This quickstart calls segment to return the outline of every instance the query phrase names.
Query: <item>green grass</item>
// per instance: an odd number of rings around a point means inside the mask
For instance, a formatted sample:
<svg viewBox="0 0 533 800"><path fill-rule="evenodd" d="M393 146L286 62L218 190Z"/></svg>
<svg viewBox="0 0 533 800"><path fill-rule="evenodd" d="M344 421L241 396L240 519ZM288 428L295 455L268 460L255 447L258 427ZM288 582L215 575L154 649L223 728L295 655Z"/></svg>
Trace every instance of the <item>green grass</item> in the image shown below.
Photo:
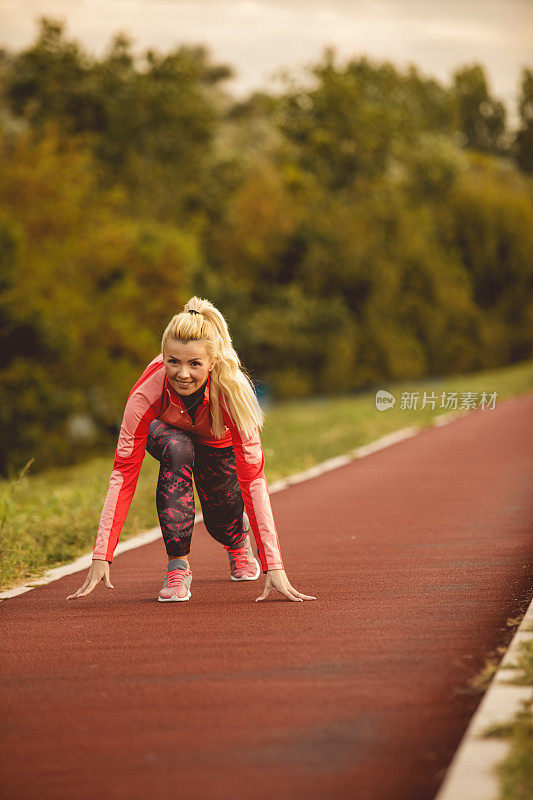
<svg viewBox="0 0 533 800"><path fill-rule="evenodd" d="M526 800L533 797L533 722L532 703L524 703L522 708L509 723L490 726L485 732L485 736L508 739L510 746L508 754L497 767L497 772L499 780L499 800ZM533 682L533 650L532 641L521 642L516 668L519 674L509 683L531 686Z"/></svg>
<svg viewBox="0 0 533 800"><path fill-rule="evenodd" d="M446 411L439 407L441 392L498 392L497 404L507 397L533 391L533 360L512 367L468 375L385 384L379 387L392 392L397 398L395 408L380 413L375 407L375 389L350 396L285 402L272 405L268 410L262 437L266 463L266 475L269 482L306 469L322 461L368 443L398 429L413 425L429 425L434 417ZM34 476L25 474L17 480L0 482L0 587L5 588L40 576L46 570L64 563L92 550L114 456L111 452L107 457L93 458L84 464L45 472ZM158 464L148 454L144 461L136 492L121 537L122 541L139 532L157 525L155 494ZM436 409L401 410L399 400L402 391L435 393L439 399ZM489 408L481 413L493 413Z"/></svg>
<svg viewBox="0 0 533 800"><path fill-rule="evenodd" d="M420 401L425 391L428 395L434 390L440 404L440 393L447 392L498 392L497 405L503 398L533 391L533 360L512 367L464 376L398 382L377 387L386 389L396 396L395 408L380 413L375 407L375 390L335 399L317 399L279 403L269 409L262 436L265 452L267 480L274 480L310 467L319 462L368 443L396 430L413 425L429 425L434 417L447 412L444 408L409 410L399 408L401 392L420 392ZM482 413L492 413L489 408Z"/></svg>

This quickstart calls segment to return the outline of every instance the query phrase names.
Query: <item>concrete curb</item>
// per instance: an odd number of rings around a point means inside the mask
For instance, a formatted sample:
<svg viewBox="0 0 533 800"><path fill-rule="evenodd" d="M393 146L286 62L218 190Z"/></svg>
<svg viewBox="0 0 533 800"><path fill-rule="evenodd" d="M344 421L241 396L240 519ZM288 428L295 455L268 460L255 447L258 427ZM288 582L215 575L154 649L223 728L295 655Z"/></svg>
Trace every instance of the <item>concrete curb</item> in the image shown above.
<svg viewBox="0 0 533 800"><path fill-rule="evenodd" d="M462 417L471 412L462 410L438 415L432 419L430 426L416 425L400 429L384 436L366 445L354 449L342 455L327 460L304 471L276 481L269 485L269 495L280 491L291 485L305 481L331 470L345 465L356 459L363 457L415 435L426 427L439 427ZM45 585L66 576L89 568L92 560L92 552L80 557L73 561L61 566L50 569L42 577L0 592L0 601L14 597L40 586ZM154 528L132 537L118 544L114 553L114 558L127 551L155 541L162 535L158 525ZM202 512L195 515L195 524L203 519Z"/></svg>
<svg viewBox="0 0 533 800"><path fill-rule="evenodd" d="M516 668L520 652L520 643L533 640L533 600L532 600L472 719L448 768L440 788L434 800L498 800L500 794L498 776L495 769L509 751L510 745L509 740L483 736L485 731L491 724L508 724L521 709L533 703L533 687L513 685L509 682L521 674Z"/></svg>

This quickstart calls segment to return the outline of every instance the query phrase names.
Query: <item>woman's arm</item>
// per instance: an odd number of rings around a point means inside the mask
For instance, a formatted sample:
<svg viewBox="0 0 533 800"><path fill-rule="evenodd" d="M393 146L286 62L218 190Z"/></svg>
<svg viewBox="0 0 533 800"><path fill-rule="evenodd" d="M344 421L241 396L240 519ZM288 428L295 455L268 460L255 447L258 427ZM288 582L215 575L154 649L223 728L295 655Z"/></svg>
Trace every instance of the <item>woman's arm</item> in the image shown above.
<svg viewBox="0 0 533 800"><path fill-rule="evenodd" d="M264 470L264 457L258 428L248 437L237 427L228 411L221 401L221 408L225 425L230 429L236 460L237 476L246 510L256 542L263 573L275 569L284 570L276 527L274 520Z"/></svg>
<svg viewBox="0 0 533 800"><path fill-rule="evenodd" d="M256 600L261 601L266 599L272 589L278 591L292 601L314 600L316 597L303 594L292 586L286 574L283 566L276 527L274 522L264 469L264 457L258 427L249 437L238 429L227 409L222 402L221 407L224 421L231 433L236 459L237 475L245 506L256 541L263 572L267 573L263 592Z"/></svg>
<svg viewBox="0 0 533 800"><path fill-rule="evenodd" d="M151 422L157 412L144 392L136 385L130 394L126 405L107 493L102 512L94 549L92 563L84 583L68 599L85 596L92 592L99 582L103 581L106 587L112 588L109 571L115 549L134 494L146 448L146 442Z"/></svg>
<svg viewBox="0 0 533 800"><path fill-rule="evenodd" d="M146 451L146 443L151 423L156 417L157 411L143 387L137 385L130 394L125 409L106 497L103 507L92 559L101 559L112 563L113 555L135 491L141 467Z"/></svg>

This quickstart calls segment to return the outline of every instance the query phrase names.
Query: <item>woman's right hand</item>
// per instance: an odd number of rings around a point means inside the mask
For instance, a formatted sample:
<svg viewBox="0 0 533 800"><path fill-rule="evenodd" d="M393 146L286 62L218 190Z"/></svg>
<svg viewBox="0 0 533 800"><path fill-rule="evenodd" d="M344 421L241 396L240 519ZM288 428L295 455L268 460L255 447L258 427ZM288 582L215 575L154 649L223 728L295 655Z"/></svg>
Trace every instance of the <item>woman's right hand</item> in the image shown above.
<svg viewBox="0 0 533 800"><path fill-rule="evenodd" d="M104 583L107 588L114 588L110 581L110 566L109 562L105 560L93 559L85 581L81 587L74 593L68 596L67 599L80 597L89 594L102 579Z"/></svg>

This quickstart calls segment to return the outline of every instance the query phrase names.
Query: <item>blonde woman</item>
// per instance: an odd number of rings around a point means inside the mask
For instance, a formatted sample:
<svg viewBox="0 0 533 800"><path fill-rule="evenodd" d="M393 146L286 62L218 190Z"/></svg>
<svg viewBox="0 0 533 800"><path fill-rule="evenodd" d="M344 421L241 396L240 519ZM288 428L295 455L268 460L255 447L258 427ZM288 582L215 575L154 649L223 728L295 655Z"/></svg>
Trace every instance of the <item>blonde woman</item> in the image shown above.
<svg viewBox="0 0 533 800"><path fill-rule="evenodd" d="M259 432L265 419L250 381L233 346L226 321L218 309L207 300L193 296L185 305L184 310L172 318L163 334L160 353L146 368L132 389L127 401L107 493L102 512L90 569L83 585L67 599L85 596L102 580L111 589L110 565L136 486L146 450L161 463L155 499L168 561L164 582L157 599L162 602L187 601L191 595L192 574L189 559L195 512L193 486L194 478L207 530L228 552L231 579L235 581L255 580L259 577L260 567L253 554L247 532L247 520L254 534L262 570L266 575L263 593L255 600L264 600L273 588L292 601L317 599L299 592L291 585L284 569L264 472L264 459Z"/></svg>

